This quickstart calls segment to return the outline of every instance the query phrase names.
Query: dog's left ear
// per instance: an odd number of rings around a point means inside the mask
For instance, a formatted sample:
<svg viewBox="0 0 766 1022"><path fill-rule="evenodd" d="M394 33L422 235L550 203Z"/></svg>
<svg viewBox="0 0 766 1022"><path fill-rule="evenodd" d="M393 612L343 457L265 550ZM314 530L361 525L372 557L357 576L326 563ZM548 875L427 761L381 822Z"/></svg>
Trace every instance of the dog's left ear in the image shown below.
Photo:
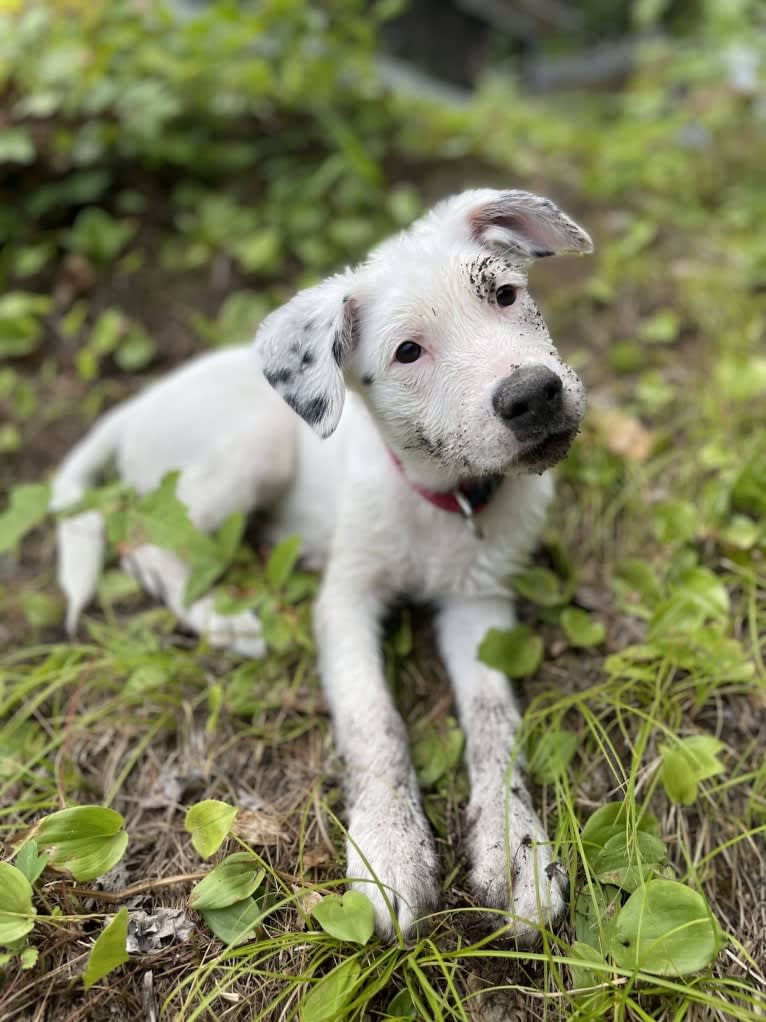
<svg viewBox="0 0 766 1022"><path fill-rule="evenodd" d="M350 291L353 280L353 273L334 275L316 286L302 291L284 305L267 316L257 331L254 344L265 377L291 407L323 438L329 436L338 425L344 403L345 387L342 370L344 361L356 345L358 337L358 307Z"/></svg>
<svg viewBox="0 0 766 1022"><path fill-rule="evenodd" d="M525 191L509 190L505 191L482 191L475 193L475 200L467 211L467 221L473 239L486 246L516 253L526 260L567 253L588 253L593 251L593 244L589 234L549 199Z"/></svg>

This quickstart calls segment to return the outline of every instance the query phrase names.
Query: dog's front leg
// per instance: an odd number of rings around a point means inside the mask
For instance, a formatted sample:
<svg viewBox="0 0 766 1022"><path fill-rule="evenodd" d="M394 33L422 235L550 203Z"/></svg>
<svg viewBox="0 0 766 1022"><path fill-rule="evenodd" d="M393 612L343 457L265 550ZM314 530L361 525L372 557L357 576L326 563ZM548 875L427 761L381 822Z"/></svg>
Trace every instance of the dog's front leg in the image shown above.
<svg viewBox="0 0 766 1022"><path fill-rule="evenodd" d="M515 744L520 717L507 677L478 661L477 649L489 628L510 628L514 622L513 606L505 599L465 599L447 603L440 612L437 622L440 649L454 688L458 712L466 741L466 756L471 788L467 817L472 883L483 906L508 910L513 933L520 942L529 943L538 935L537 924L554 922L564 909L567 883L563 870L552 858L549 841L534 810L525 785L523 769Z"/></svg>
<svg viewBox="0 0 766 1022"><path fill-rule="evenodd" d="M345 761L348 823L347 872L353 887L368 895L375 909L376 930L390 940L398 930L405 936L415 931L417 921L434 910L439 900L438 865L431 830L423 814L405 726L395 708L385 680L380 639L380 621L383 609L379 595L349 585L348 574L330 566L316 605L315 618L321 675L333 719L337 745Z"/></svg>

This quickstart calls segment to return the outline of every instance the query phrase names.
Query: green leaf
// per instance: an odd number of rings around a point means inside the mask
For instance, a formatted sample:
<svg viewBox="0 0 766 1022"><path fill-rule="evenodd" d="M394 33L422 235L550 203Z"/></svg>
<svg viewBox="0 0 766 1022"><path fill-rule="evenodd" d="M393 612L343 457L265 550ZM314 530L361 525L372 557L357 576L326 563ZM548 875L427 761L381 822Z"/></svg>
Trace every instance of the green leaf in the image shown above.
<svg viewBox="0 0 766 1022"><path fill-rule="evenodd" d="M126 949L128 925L128 909L123 907L112 919L99 935L91 951L83 978L85 990L89 990L93 984L130 959Z"/></svg>
<svg viewBox="0 0 766 1022"><path fill-rule="evenodd" d="M605 624L595 619L587 612L581 609L573 607L567 607L561 614L560 621L566 635L571 644L576 647L588 647L599 644L604 641L606 634Z"/></svg>
<svg viewBox="0 0 766 1022"><path fill-rule="evenodd" d="M240 852L228 856L195 885L190 896L190 906L196 910L225 908L251 896L261 883L265 874L263 869L259 868L258 859L249 852Z"/></svg>
<svg viewBox="0 0 766 1022"><path fill-rule="evenodd" d="M114 359L119 368L126 372L137 372L147 367L156 354L156 342L137 324L131 324L115 352Z"/></svg>
<svg viewBox="0 0 766 1022"><path fill-rule="evenodd" d="M639 334L642 340L656 344L666 344L674 342L678 336L681 324L678 312L670 307L660 310L641 324Z"/></svg>
<svg viewBox="0 0 766 1022"><path fill-rule="evenodd" d="M71 229L64 234L63 241L67 248L100 264L107 264L117 256L136 232L136 224L132 221L124 219L116 219L103 209L90 205L79 212Z"/></svg>
<svg viewBox="0 0 766 1022"><path fill-rule="evenodd" d="M592 889L584 888L578 896L575 905L575 929L577 940L585 943L602 953L609 942L612 927L617 913L621 907L623 894L620 888L609 885L594 884Z"/></svg>
<svg viewBox="0 0 766 1022"><path fill-rule="evenodd" d="M604 805L589 817L582 830L581 838L586 858L591 868L599 852L614 835L642 832L659 837L659 824L652 814L644 811L639 814L640 807L635 807L636 822L634 831L633 817L628 811L627 803L616 802Z"/></svg>
<svg viewBox="0 0 766 1022"><path fill-rule="evenodd" d="M715 776L723 772L724 767L717 757L724 747L723 743L710 735L698 735L681 739L673 745L661 745L660 750L662 761L660 778L668 796L673 802L683 805L690 805L696 800L699 781Z"/></svg>
<svg viewBox="0 0 766 1022"><path fill-rule="evenodd" d="M391 1000L388 1005L386 1011L387 1017L391 1019L404 1020L417 1019L418 1015L416 1006L413 1002L412 997L408 989L404 988L397 993Z"/></svg>
<svg viewBox="0 0 766 1022"><path fill-rule="evenodd" d="M20 955L20 962L23 970L28 970L33 968L37 963L39 956L39 952L37 948L29 947L22 948Z"/></svg>
<svg viewBox="0 0 766 1022"><path fill-rule="evenodd" d="M34 161L36 153L33 137L29 132L19 126L0 129L0 164L7 163L28 164Z"/></svg>
<svg viewBox="0 0 766 1022"><path fill-rule="evenodd" d="M579 941L575 941L571 948L570 953L572 957L582 961L583 965L571 966L572 980L575 988L585 988L594 986L607 980L610 973L605 969L594 970L587 968L587 964L606 966L605 960L596 948L589 944Z"/></svg>
<svg viewBox="0 0 766 1022"><path fill-rule="evenodd" d="M23 938L34 926L36 911L32 903L32 887L28 880L19 869L8 863L0 862L0 945L10 946Z"/></svg>
<svg viewBox="0 0 766 1022"><path fill-rule="evenodd" d="M665 846L662 840L654 835L640 830L629 836L624 830L609 837L592 862L593 875L603 884L611 884L631 893L643 882L658 872L659 867L665 863L667 858Z"/></svg>
<svg viewBox="0 0 766 1022"><path fill-rule="evenodd" d="M25 535L47 516L50 497L49 488L47 484L24 484L14 488L10 495L10 505L0 516L0 554L14 549Z"/></svg>
<svg viewBox="0 0 766 1022"><path fill-rule="evenodd" d="M24 875L32 886L36 882L47 864L49 857L47 853L39 854L37 841L31 839L20 849L15 858L14 864Z"/></svg>
<svg viewBox="0 0 766 1022"><path fill-rule="evenodd" d="M608 952L619 967L667 976L681 976L701 970L714 960L721 945L720 929L702 895L677 881L657 879L649 881L634 892L617 915Z"/></svg>
<svg viewBox="0 0 766 1022"><path fill-rule="evenodd" d="M457 767L461 756L464 743L463 733L454 718L449 717L441 730L433 727L425 734L417 738L412 745L412 757L420 783L424 787L433 786L437 781Z"/></svg>
<svg viewBox="0 0 766 1022"><path fill-rule="evenodd" d="M535 567L524 573L516 575L512 580L512 585L515 591L534 604L548 608L558 606L564 602L566 598L559 578L550 570L540 567Z"/></svg>
<svg viewBox="0 0 766 1022"><path fill-rule="evenodd" d="M510 630L490 629L478 648L478 658L492 668L502 671L512 678L520 678L532 674L541 664L543 652L543 641L526 625L518 625Z"/></svg>
<svg viewBox="0 0 766 1022"><path fill-rule="evenodd" d="M34 834L39 845L49 853L49 865L55 869L68 872L78 881L94 880L110 871L122 857L128 842L128 834L122 829L124 820L120 813L105 807L93 806L79 806L59 811L45 817L36 824Z"/></svg>
<svg viewBox="0 0 766 1022"><path fill-rule="evenodd" d="M333 970L318 981L309 991L300 1006L300 1022L337 1022L344 1017L344 1009L350 1000L361 975L361 966L354 957L344 961Z"/></svg>
<svg viewBox="0 0 766 1022"><path fill-rule="evenodd" d="M16 357L26 355L36 350L42 339L42 328L41 317L50 311L53 302L49 296L25 291L8 291L0 295L0 357Z"/></svg>
<svg viewBox="0 0 766 1022"><path fill-rule="evenodd" d="M528 769L533 778L540 783L549 783L554 781L565 773L574 755L580 740L578 734L557 726L544 731L531 745L531 749L528 753Z"/></svg>
<svg viewBox="0 0 766 1022"><path fill-rule="evenodd" d="M279 543L272 551L266 565L266 577L271 587L278 588L284 586L297 562L302 544L301 536L295 535L288 537Z"/></svg>
<svg viewBox="0 0 766 1022"><path fill-rule="evenodd" d="M252 932L263 915L263 909L253 897L249 897L226 907L218 909L202 909L201 913L207 924L219 940L226 944L233 945L245 940Z"/></svg>
<svg viewBox="0 0 766 1022"><path fill-rule="evenodd" d="M205 800L190 807L185 816L185 829L190 833L195 850L204 858L208 858L216 852L229 833L238 809L223 802L215 800Z"/></svg>
<svg viewBox="0 0 766 1022"><path fill-rule="evenodd" d="M374 908L368 897L362 893L354 890L350 890L341 895L332 894L324 897L312 910L312 914L325 932L337 939L365 945L374 933Z"/></svg>

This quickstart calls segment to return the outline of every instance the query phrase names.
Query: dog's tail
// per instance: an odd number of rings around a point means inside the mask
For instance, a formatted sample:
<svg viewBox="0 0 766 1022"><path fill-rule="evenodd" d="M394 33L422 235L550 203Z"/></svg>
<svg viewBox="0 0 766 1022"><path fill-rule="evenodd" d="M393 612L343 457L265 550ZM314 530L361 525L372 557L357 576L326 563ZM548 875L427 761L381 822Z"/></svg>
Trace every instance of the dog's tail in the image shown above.
<svg viewBox="0 0 766 1022"><path fill-rule="evenodd" d="M74 634L82 611L95 593L104 560L105 544L105 526L102 514L94 509L61 519L57 522L57 579L67 601L66 628L70 636ZM91 430L70 452L61 465L52 482L51 511L61 511L81 500L89 486L95 482L99 474L116 450L121 430L124 410L124 406L114 410L99 420Z"/></svg>

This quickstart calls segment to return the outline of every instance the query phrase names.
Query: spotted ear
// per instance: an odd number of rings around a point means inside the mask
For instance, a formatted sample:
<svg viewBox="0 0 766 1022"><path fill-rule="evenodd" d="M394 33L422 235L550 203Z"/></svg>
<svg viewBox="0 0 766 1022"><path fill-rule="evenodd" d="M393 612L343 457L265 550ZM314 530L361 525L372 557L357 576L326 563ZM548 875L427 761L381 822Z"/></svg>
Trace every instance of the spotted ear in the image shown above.
<svg viewBox="0 0 766 1022"><path fill-rule="evenodd" d="M334 276L311 288L302 291L284 305L265 318L256 335L254 344L265 377L290 406L299 415L323 438L329 436L337 427L344 403L345 387L342 369L345 360L357 343L358 313L356 302L350 295L351 273Z"/></svg>
<svg viewBox="0 0 766 1022"><path fill-rule="evenodd" d="M469 228L474 239L487 246L517 253L524 258L531 259L567 253L588 253L593 251L593 243L587 232L568 216L550 199L523 191L509 190L491 193L471 209L468 215Z"/></svg>

